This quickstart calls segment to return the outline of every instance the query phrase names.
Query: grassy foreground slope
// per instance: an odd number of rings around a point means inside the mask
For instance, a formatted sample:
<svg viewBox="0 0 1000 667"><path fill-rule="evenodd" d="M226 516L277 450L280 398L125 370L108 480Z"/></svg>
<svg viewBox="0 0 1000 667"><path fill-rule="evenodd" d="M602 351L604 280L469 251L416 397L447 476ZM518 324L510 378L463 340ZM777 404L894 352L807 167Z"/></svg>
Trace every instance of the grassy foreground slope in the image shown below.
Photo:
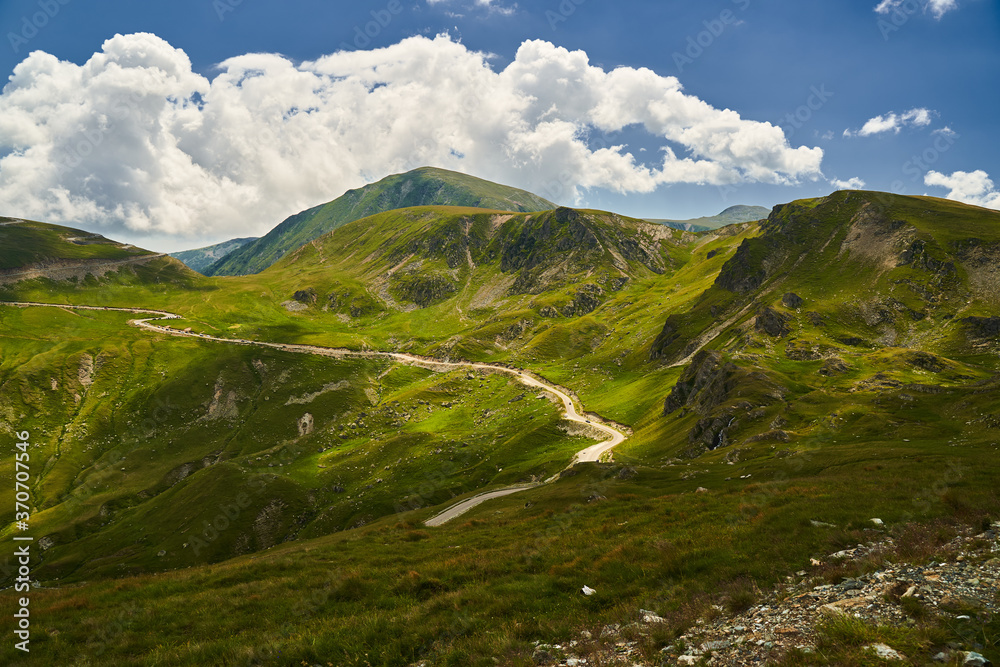
<svg viewBox="0 0 1000 667"><path fill-rule="evenodd" d="M222 258L205 270L206 275L243 275L259 273L290 252L346 223L382 212L406 207L437 205L474 207L515 211L535 211L555 208L554 204L526 191L497 184L460 173L429 167L424 167L405 173L387 177L375 183L348 192L333 201L307 210L288 218L260 239Z"/></svg>

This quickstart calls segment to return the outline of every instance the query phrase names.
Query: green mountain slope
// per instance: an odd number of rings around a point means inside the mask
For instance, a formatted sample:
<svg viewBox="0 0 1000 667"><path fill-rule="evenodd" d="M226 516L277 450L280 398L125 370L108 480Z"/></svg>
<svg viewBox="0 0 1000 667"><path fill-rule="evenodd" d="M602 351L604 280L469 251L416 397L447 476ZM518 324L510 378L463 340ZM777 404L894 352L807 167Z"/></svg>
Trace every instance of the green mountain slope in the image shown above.
<svg viewBox="0 0 1000 667"><path fill-rule="evenodd" d="M221 260L234 251L258 239L258 237L247 237L234 239L221 243L201 248L169 254L180 261L193 270L203 274L213 264Z"/></svg>
<svg viewBox="0 0 1000 667"><path fill-rule="evenodd" d="M164 255L107 239L101 235L77 229L45 223L9 218L0 218L0 285L9 285L34 280L91 281L109 274L119 277L130 276L134 280L165 281L188 280L195 275L179 262Z"/></svg>
<svg viewBox="0 0 1000 667"><path fill-rule="evenodd" d="M735 205L714 216L708 216L686 220L656 219L647 219L648 221L692 232L700 232L714 230L728 225L749 222L754 222L765 218L770 214L770 209L758 206Z"/></svg>
<svg viewBox="0 0 1000 667"><path fill-rule="evenodd" d="M664 413L686 433L691 455L756 438L787 442L832 431L823 410L838 413L836 430L857 437L887 439L904 434L916 438L942 438L968 430L955 416L993 381L1000 334L1000 213L944 200L866 192L839 192L823 199L807 200L776 207L756 238L744 240L723 267L712 285L687 312L671 314L651 348L652 359L691 366L666 402Z"/></svg>
<svg viewBox="0 0 1000 667"><path fill-rule="evenodd" d="M265 236L218 261L206 270L206 275L246 275L260 272L291 251L348 222L393 209L429 205L462 206L515 211L535 211L555 208L554 204L528 192L458 173L435 168L425 167L402 174L390 176L370 185L350 191L333 201L302 212L285 220Z"/></svg>

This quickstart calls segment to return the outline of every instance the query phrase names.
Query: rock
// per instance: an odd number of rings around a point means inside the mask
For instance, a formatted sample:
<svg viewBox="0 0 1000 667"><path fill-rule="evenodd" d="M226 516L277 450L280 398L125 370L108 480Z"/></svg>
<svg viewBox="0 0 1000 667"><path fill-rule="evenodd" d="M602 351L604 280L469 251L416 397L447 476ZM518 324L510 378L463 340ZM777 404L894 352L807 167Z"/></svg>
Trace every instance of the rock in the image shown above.
<svg viewBox="0 0 1000 667"><path fill-rule="evenodd" d="M596 590L591 588L590 587L585 585L582 589L581 588L582 592L585 596L592 596L595 592L596 594Z"/></svg>
<svg viewBox="0 0 1000 667"><path fill-rule="evenodd" d="M975 652L967 652L965 655L962 665L965 667L992 667L992 662L990 661L980 654Z"/></svg>
<svg viewBox="0 0 1000 667"><path fill-rule="evenodd" d="M309 305L317 303L318 296L316 290L310 287L304 290L296 291L293 296L294 300L300 303Z"/></svg>
<svg viewBox="0 0 1000 667"><path fill-rule="evenodd" d="M870 597L856 597L840 600L835 602L820 606L818 610L820 613L830 616L845 615L849 613L852 609L865 607L874 600Z"/></svg>
<svg viewBox="0 0 1000 667"><path fill-rule="evenodd" d="M642 616L642 621L645 623L665 623L666 619L662 618L654 612L643 609L639 609L640 613Z"/></svg>
<svg viewBox="0 0 1000 667"><path fill-rule="evenodd" d="M879 643L865 646L863 650L873 651L879 658L887 660L903 660L903 656L887 645Z"/></svg>
<svg viewBox="0 0 1000 667"><path fill-rule="evenodd" d="M162 557L166 555L168 553L164 550L160 550L157 554L158 557Z"/></svg>
<svg viewBox="0 0 1000 667"><path fill-rule="evenodd" d="M633 479L637 476L637 472L634 467L629 466L625 466L617 473L616 477L621 480L629 480Z"/></svg>
<svg viewBox="0 0 1000 667"><path fill-rule="evenodd" d="M708 489L704 487L699 487L696 489L696 493L707 493L708 491Z"/></svg>
<svg viewBox="0 0 1000 667"><path fill-rule="evenodd" d="M935 655L932 659L936 662L946 663L951 659L948 653L942 651Z"/></svg>
<svg viewBox="0 0 1000 667"><path fill-rule="evenodd" d="M705 652L722 650L731 646L731 642L723 640L718 640L716 641L709 641L702 644L702 648Z"/></svg>
<svg viewBox="0 0 1000 667"><path fill-rule="evenodd" d="M881 519L877 518L873 518L869 521L873 524L877 526L882 526L885 524L884 523Z"/></svg>
<svg viewBox="0 0 1000 667"><path fill-rule="evenodd" d="M597 309L603 301L600 297L605 293L600 286L591 284L585 284L575 294L572 303L565 306L561 309L562 314L567 317L580 316L590 313Z"/></svg>
<svg viewBox="0 0 1000 667"><path fill-rule="evenodd" d="M832 528L837 527L833 524L832 524L815 520L810 520L810 524L814 527L821 528Z"/></svg>
<svg viewBox="0 0 1000 667"><path fill-rule="evenodd" d="M289 300L281 303L281 305L288 311L291 312L297 312L307 310L308 306L304 304L293 300Z"/></svg>
<svg viewBox="0 0 1000 667"><path fill-rule="evenodd" d="M838 375L848 372L851 368L848 364L838 357L830 357L825 360L818 372L821 375L829 377L831 376Z"/></svg>
<svg viewBox="0 0 1000 667"><path fill-rule="evenodd" d="M621 276L616 278L615 278L610 281L610 291L620 291L628 283L629 279L627 276Z"/></svg>
<svg viewBox="0 0 1000 667"><path fill-rule="evenodd" d="M691 666L696 665L698 661L698 657L689 655L679 656L677 663L678 665Z"/></svg>
<svg viewBox="0 0 1000 667"><path fill-rule="evenodd" d="M1000 337L1000 317L967 317L961 321L966 325L971 336L978 338L993 338Z"/></svg>
<svg viewBox="0 0 1000 667"><path fill-rule="evenodd" d="M314 429L314 419L312 413L305 413L297 422L299 436L303 436L311 434Z"/></svg>
<svg viewBox="0 0 1000 667"><path fill-rule="evenodd" d="M440 275L407 275L398 273L393 276L392 282L402 298L420 307L425 308L444 300L457 291L456 286L448 276Z"/></svg>
<svg viewBox="0 0 1000 667"><path fill-rule="evenodd" d="M793 319L788 315L777 311L769 307L764 307L758 311L754 326L756 331L775 337L782 337L790 333L789 322Z"/></svg>
<svg viewBox="0 0 1000 667"><path fill-rule="evenodd" d="M789 309L798 309L804 304L804 300L799 296L790 292L784 295L782 299L782 304Z"/></svg>
<svg viewBox="0 0 1000 667"><path fill-rule="evenodd" d="M544 318L555 318L561 316L558 310L551 306L543 306L539 311L539 315Z"/></svg>
<svg viewBox="0 0 1000 667"><path fill-rule="evenodd" d="M555 657L546 650L539 649L534 652L532 659L536 665L545 665L554 664L556 661Z"/></svg>

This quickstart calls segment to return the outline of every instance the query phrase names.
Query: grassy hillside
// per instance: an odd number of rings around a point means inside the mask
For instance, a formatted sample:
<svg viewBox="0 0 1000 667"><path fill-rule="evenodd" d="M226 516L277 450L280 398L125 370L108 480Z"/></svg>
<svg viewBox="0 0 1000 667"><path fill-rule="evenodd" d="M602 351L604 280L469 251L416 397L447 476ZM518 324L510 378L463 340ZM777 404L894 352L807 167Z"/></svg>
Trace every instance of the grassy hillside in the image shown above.
<svg viewBox="0 0 1000 667"><path fill-rule="evenodd" d="M148 251L112 241L100 235L73 228L9 218L0 218L0 272L37 265L58 262L104 260L119 260L154 254Z"/></svg>
<svg viewBox="0 0 1000 667"><path fill-rule="evenodd" d="M553 209L556 205L526 191L500 185L462 174L441 169L426 167L406 173L387 177L373 184L348 192L331 202L302 212L287 219L262 238L219 260L204 272L208 275L242 275L258 273L290 252L346 223L378 213L401 208L432 205L459 206L516 211L532 211Z"/></svg>
<svg viewBox="0 0 1000 667"><path fill-rule="evenodd" d="M130 245L116 242L94 233L62 226L10 218L0 218L0 292L10 294L12 289L24 290L27 285L39 283L48 286L58 286L58 290L92 294L105 278L124 287L157 285L161 291L176 286L192 287L198 276L177 260ZM51 291L45 286L41 292L47 296Z"/></svg>
<svg viewBox="0 0 1000 667"><path fill-rule="evenodd" d="M221 243L197 249L172 253L169 254L196 272L203 273L213 264L221 260L234 251L254 241L258 240L257 237L247 237L234 239Z"/></svg>

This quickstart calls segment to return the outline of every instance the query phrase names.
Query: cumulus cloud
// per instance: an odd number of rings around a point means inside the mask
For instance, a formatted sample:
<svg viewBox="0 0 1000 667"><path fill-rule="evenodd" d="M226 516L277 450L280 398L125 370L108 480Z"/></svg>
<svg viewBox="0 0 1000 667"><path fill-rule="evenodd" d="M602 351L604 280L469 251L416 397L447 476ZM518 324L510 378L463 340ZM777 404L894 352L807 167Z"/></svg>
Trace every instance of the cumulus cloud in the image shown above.
<svg viewBox="0 0 1000 667"><path fill-rule="evenodd" d="M830 180L830 183L839 190L859 190L864 188L866 184L865 181L857 177L853 177L845 181L834 178Z"/></svg>
<svg viewBox="0 0 1000 667"><path fill-rule="evenodd" d="M987 172L980 170L969 172L955 171L950 176L933 170L925 174L924 185L945 187L951 190L945 198L983 207L1000 210L1000 194Z"/></svg>
<svg viewBox="0 0 1000 667"><path fill-rule="evenodd" d="M930 124L936 112L925 108L914 108L901 114L893 112L883 115L876 116L870 119L856 132L857 136L865 137L887 132L899 133L903 127L924 127ZM845 130L844 136L850 136L854 134L849 130Z"/></svg>
<svg viewBox="0 0 1000 667"><path fill-rule="evenodd" d="M384 176L424 165L443 167L526 188L561 203L576 203L585 188L605 188L623 192L649 192L670 183L732 184L748 182L787 184L821 177L822 149L790 146L781 128L716 108L683 91L680 81L643 69L623 68L607 71L591 65L586 54L539 41L525 42L505 70L493 71L485 54L473 52L449 37L413 37L380 50L340 52L298 65L276 54L247 54L224 61L212 80L193 72L187 55L153 34L114 36L82 66L36 51L18 65L0 97L0 213L37 219L192 238L264 232L286 216ZM664 145L661 159L641 164L614 140L616 131L640 125Z"/></svg>
<svg viewBox="0 0 1000 667"><path fill-rule="evenodd" d="M945 13L958 8L958 4L957 0L922 0L923 11L931 13L935 19L940 20ZM909 0L882 0L875 8L876 12L882 14L889 14L901 10L905 11L902 6Z"/></svg>

